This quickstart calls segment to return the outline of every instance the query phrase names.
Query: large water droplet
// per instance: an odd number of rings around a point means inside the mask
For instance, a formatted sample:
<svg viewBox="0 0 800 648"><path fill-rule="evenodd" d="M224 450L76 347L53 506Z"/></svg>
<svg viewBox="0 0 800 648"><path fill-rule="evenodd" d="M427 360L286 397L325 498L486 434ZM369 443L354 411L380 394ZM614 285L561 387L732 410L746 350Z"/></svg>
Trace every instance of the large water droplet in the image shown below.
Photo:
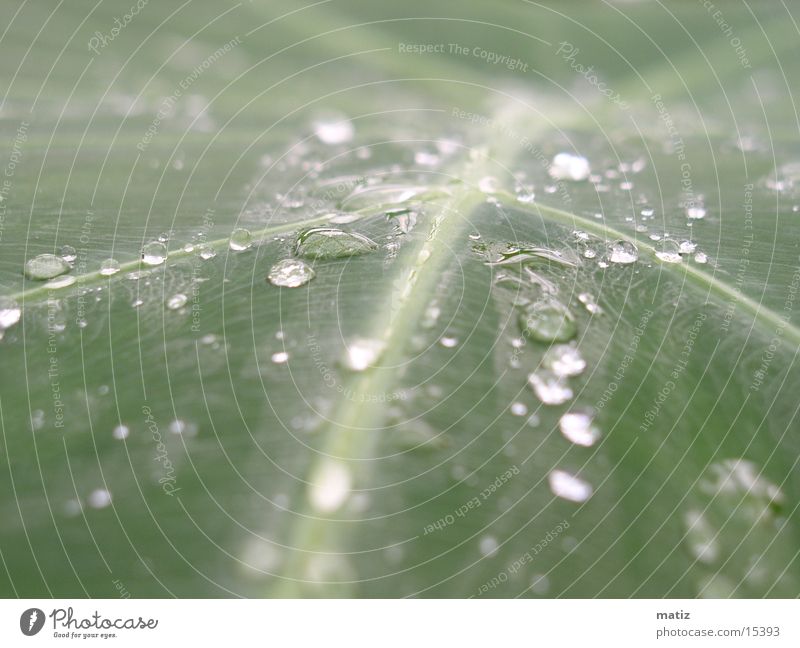
<svg viewBox="0 0 800 648"><path fill-rule="evenodd" d="M315 275L314 269L300 259L284 259L274 264L271 268L267 277L268 281L275 286L293 288L303 286L313 279Z"/></svg>
<svg viewBox="0 0 800 648"><path fill-rule="evenodd" d="M110 276L115 274L120 271L121 267L119 262L112 258L108 258L101 262L99 273L103 276Z"/></svg>
<svg viewBox="0 0 800 648"><path fill-rule="evenodd" d="M229 240L229 248L233 251L239 252L247 250L252 246L253 240L251 232L249 230L242 228L235 228L231 234Z"/></svg>
<svg viewBox="0 0 800 648"><path fill-rule="evenodd" d="M61 257L51 254L40 254L33 258L28 260L25 266L25 274L28 278L36 280L45 280L54 278L67 272L71 269L70 264Z"/></svg>
<svg viewBox="0 0 800 648"><path fill-rule="evenodd" d="M21 317L21 309L16 301L8 297L0 297L0 331L4 331L17 323Z"/></svg>
<svg viewBox="0 0 800 648"><path fill-rule="evenodd" d="M141 251L141 257L143 264L151 266L156 266L164 263L167 257L167 246L163 243L159 241L151 241L144 246Z"/></svg>
<svg viewBox="0 0 800 648"><path fill-rule="evenodd" d="M363 254L374 250L379 246L371 240L363 235L334 228L326 227L316 227L305 230L298 236L295 249L297 254L306 258L322 260L339 258Z"/></svg>
<svg viewBox="0 0 800 648"><path fill-rule="evenodd" d="M590 168L588 160L584 157L565 152L558 154L553 158L552 163L548 170L550 175L555 179L560 180L582 181L588 178L590 174Z"/></svg>
<svg viewBox="0 0 800 648"><path fill-rule="evenodd" d="M600 435L600 431L593 423L592 417L588 413L582 412L570 412L563 414L559 421L559 427L563 436L570 441L575 444L587 447L592 446L598 439Z"/></svg>
<svg viewBox="0 0 800 648"><path fill-rule="evenodd" d="M579 503L588 500L592 494L593 490L590 484L567 472L562 470L554 470L549 473L548 478L551 491L558 497Z"/></svg>
<svg viewBox="0 0 800 648"><path fill-rule="evenodd" d="M573 391L569 386L565 378L556 375L550 371L546 370L539 370L528 375L528 381L537 397L543 404L550 405L558 405L566 402L573 397Z"/></svg>
<svg viewBox="0 0 800 648"><path fill-rule="evenodd" d="M543 343L560 342L567 342L577 334L577 326L572 315L566 306L554 299L549 299L536 302L526 309L519 317L519 324L524 335L529 338Z"/></svg>
<svg viewBox="0 0 800 648"><path fill-rule="evenodd" d="M633 264L638 258L638 250L635 245L628 241L622 240L618 240L609 245L609 259L612 263L621 264Z"/></svg>

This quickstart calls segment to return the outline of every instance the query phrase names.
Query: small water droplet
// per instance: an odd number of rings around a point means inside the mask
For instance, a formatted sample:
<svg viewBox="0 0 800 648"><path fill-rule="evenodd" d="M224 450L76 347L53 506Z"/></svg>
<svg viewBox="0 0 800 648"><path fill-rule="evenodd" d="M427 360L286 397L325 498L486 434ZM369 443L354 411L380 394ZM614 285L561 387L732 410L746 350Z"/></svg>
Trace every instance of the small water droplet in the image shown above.
<svg viewBox="0 0 800 648"><path fill-rule="evenodd" d="M353 371L363 371L371 367L375 364L385 348L385 344L382 340L357 338L348 343L345 361L346 366Z"/></svg>
<svg viewBox="0 0 800 648"><path fill-rule="evenodd" d="M556 376L563 377L567 377L580 375L586 367L586 363L576 346L562 344L551 347L546 353L543 359L543 365L551 370Z"/></svg>
<svg viewBox="0 0 800 648"><path fill-rule="evenodd" d="M448 348L453 348L458 345L458 340L456 337L448 336L444 336L440 338L439 342L443 347Z"/></svg>
<svg viewBox="0 0 800 648"><path fill-rule="evenodd" d="M527 414L528 410L527 406L523 403L520 402L516 402L511 405L510 409L511 413L515 416L524 416Z"/></svg>
<svg viewBox="0 0 800 648"><path fill-rule="evenodd" d="M122 424L115 427L112 434L115 439L122 440L128 438L130 432L129 428L125 425Z"/></svg>
<svg viewBox="0 0 800 648"><path fill-rule="evenodd" d="M202 260L209 260L214 258L217 254L216 250L211 246L206 244L202 244L197 247L197 252Z"/></svg>
<svg viewBox="0 0 800 648"><path fill-rule="evenodd" d="M16 301L15 301L9 297L2 296L0 299L0 331L3 331L17 324L21 317L21 309Z"/></svg>
<svg viewBox="0 0 800 648"><path fill-rule="evenodd" d="M667 263L678 263L682 261L679 244L671 239L664 239L661 243L660 248L655 254L657 258Z"/></svg>
<svg viewBox="0 0 800 648"><path fill-rule="evenodd" d="M581 181L587 179L590 174L590 168L588 160L584 157L564 152L558 154L553 158L552 163L548 170L550 176L557 180L564 180Z"/></svg>
<svg viewBox="0 0 800 648"><path fill-rule="evenodd" d="M328 120L321 120L314 123L316 137L323 143L329 145L333 145L345 143L351 141L354 136L354 127L351 121L344 119L332 119Z"/></svg>
<svg viewBox="0 0 800 648"><path fill-rule="evenodd" d="M73 276L66 275L52 279L43 285L50 289L59 289L63 288L68 287L76 283L77 279Z"/></svg>
<svg viewBox="0 0 800 648"><path fill-rule="evenodd" d="M597 304L595 299L591 293L585 292L581 292L578 296L579 301L584 305L587 311L593 314L599 314L603 312L601 307Z"/></svg>
<svg viewBox="0 0 800 648"><path fill-rule="evenodd" d="M121 268L120 263L116 260L112 258L108 258L101 262L99 273L103 276L110 276L115 274L119 272Z"/></svg>
<svg viewBox="0 0 800 648"><path fill-rule="evenodd" d="M618 264L633 264L638 258L638 250L634 244L625 240L618 240L609 245L609 261Z"/></svg>
<svg viewBox="0 0 800 648"><path fill-rule="evenodd" d="M288 352L277 352L272 354L271 359L273 363L278 364L283 364L287 362L289 358Z"/></svg>
<svg viewBox="0 0 800 648"><path fill-rule="evenodd" d="M566 402L573 397L573 391L569 386L565 378L556 375L552 372L548 370L540 370L532 373L528 377L528 381L537 397L543 404L550 405L558 405Z"/></svg>
<svg viewBox="0 0 800 648"><path fill-rule="evenodd" d="M570 341L577 333L577 326L572 315L566 306L554 299L549 299L536 302L520 314L519 321L520 328L526 337L545 343Z"/></svg>
<svg viewBox="0 0 800 648"><path fill-rule="evenodd" d="M24 272L29 279L44 281L53 278L68 272L71 268L70 264L62 258L53 254L41 254L27 261Z"/></svg>
<svg viewBox="0 0 800 648"><path fill-rule="evenodd" d="M148 243L141 249L141 257L143 264L151 266L156 266L164 263L167 257L167 246L162 242L156 240Z"/></svg>
<svg viewBox="0 0 800 648"><path fill-rule="evenodd" d="M584 412L570 412L563 414L559 421L559 427L563 436L571 442L581 446L590 447L597 441L600 435L600 431L593 423L592 416Z"/></svg>
<svg viewBox="0 0 800 648"><path fill-rule="evenodd" d="M697 220L704 219L707 213L706 208L702 205L690 205L686 210L686 214L689 219L693 220Z"/></svg>
<svg viewBox="0 0 800 648"><path fill-rule="evenodd" d="M239 252L247 250L252 246L253 240L252 235L249 230L242 228L237 228L232 231L229 240L229 248L233 251Z"/></svg>
<svg viewBox="0 0 800 648"><path fill-rule="evenodd" d="M279 287L295 288L305 285L314 278L315 272L312 267L301 260L292 258L280 260L272 266L267 277L268 281L272 284Z"/></svg>
<svg viewBox="0 0 800 648"><path fill-rule="evenodd" d="M346 232L337 228L321 227L315 227L303 231L297 238L295 250L298 255L306 258L322 260L339 258L363 254L377 249L378 245L365 236L351 232Z"/></svg>
<svg viewBox="0 0 800 648"><path fill-rule="evenodd" d="M480 552L483 556L488 557L495 555L497 553L499 545L497 539L492 536L484 536L480 541L479 546Z"/></svg>
<svg viewBox="0 0 800 648"><path fill-rule="evenodd" d="M310 503L318 510L325 513L332 513L339 509L349 496L351 489L351 475L346 466L336 460L325 460L323 464L312 478L309 494Z"/></svg>
<svg viewBox="0 0 800 648"><path fill-rule="evenodd" d="M77 253L76 249L72 246L68 245L63 245L60 250L60 255L63 260L71 264L73 262L77 259Z"/></svg>
<svg viewBox="0 0 800 648"><path fill-rule="evenodd" d="M592 494L593 490L590 484L567 472L562 470L554 470L549 473L548 478L550 488L554 495L578 503L588 500Z"/></svg>
<svg viewBox="0 0 800 648"><path fill-rule="evenodd" d="M188 299L187 295L181 293L177 293L169 298L166 303L168 309L172 310L176 310L181 308L187 303Z"/></svg>
<svg viewBox="0 0 800 648"><path fill-rule="evenodd" d="M496 177L492 176L485 176L479 180L478 185L478 189L482 192L488 194L493 194L497 193L500 189L500 182Z"/></svg>
<svg viewBox="0 0 800 648"><path fill-rule="evenodd" d="M708 260L707 254L701 251L698 251L694 256L694 261L699 264L705 264L709 261Z"/></svg>
<svg viewBox="0 0 800 648"><path fill-rule="evenodd" d="M105 489L96 489L90 493L87 499L89 505L93 508L97 509L104 508L110 505L112 500L110 492Z"/></svg>

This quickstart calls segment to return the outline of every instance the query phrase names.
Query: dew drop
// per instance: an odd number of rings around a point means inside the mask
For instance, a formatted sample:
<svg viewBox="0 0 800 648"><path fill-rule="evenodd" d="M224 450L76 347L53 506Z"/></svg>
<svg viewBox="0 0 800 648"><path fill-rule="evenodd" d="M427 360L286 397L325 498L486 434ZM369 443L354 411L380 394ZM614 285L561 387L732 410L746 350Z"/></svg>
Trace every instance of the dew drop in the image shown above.
<svg viewBox="0 0 800 648"><path fill-rule="evenodd" d="M515 416L524 416L527 414L528 410L527 406L523 403L519 402L514 402L510 407L511 413Z"/></svg>
<svg viewBox="0 0 800 648"><path fill-rule="evenodd" d="M252 246L253 240L252 235L249 230L242 228L237 228L232 231L229 240L229 247L232 251L239 252L247 250Z"/></svg>
<svg viewBox="0 0 800 648"><path fill-rule="evenodd" d="M122 440L128 438L130 432L129 428L125 425L120 425L116 426L112 432L112 434L115 439Z"/></svg>
<svg viewBox="0 0 800 648"><path fill-rule="evenodd" d="M329 145L333 145L345 143L351 141L354 136L354 127L351 121L344 119L336 119L332 120L318 121L314 124L316 137L323 143Z"/></svg>
<svg viewBox="0 0 800 648"><path fill-rule="evenodd" d="M73 262L77 259L77 253L76 249L72 246L68 245L63 245L60 250L60 255L63 260L71 264Z"/></svg>
<svg viewBox="0 0 800 648"><path fill-rule="evenodd" d="M595 299L592 294L587 292L583 292L578 295L579 301L584 305L587 311L593 314L599 314L603 312L601 307L597 304Z"/></svg>
<svg viewBox="0 0 800 648"><path fill-rule="evenodd" d="M59 276L69 271L71 267L67 261L60 257L52 254L41 254L27 261L24 272L29 279L44 281Z"/></svg>
<svg viewBox="0 0 800 648"><path fill-rule="evenodd" d="M537 574L532 577L530 590L533 594L541 596L546 595L549 591L550 584L547 576L543 574Z"/></svg>
<svg viewBox="0 0 800 648"><path fill-rule="evenodd" d="M309 495L310 503L318 510L325 513L333 513L343 505L351 491L351 475L347 468L340 462L333 460L326 460L311 480Z"/></svg>
<svg viewBox="0 0 800 648"><path fill-rule="evenodd" d="M633 264L638 258L638 250L635 245L628 241L622 240L618 240L609 245L609 261L618 264Z"/></svg>
<svg viewBox="0 0 800 648"><path fill-rule="evenodd" d="M177 293L169 298L166 303L168 309L172 310L176 310L181 308L187 303L188 299L187 295L181 293Z"/></svg>
<svg viewBox="0 0 800 648"><path fill-rule="evenodd" d="M697 247L697 243L687 240L685 240L680 242L679 246L679 250L680 254L691 254L695 252Z"/></svg>
<svg viewBox="0 0 800 648"><path fill-rule="evenodd" d="M524 335L529 338L543 343L560 342L565 342L573 338L577 333L577 326L572 315L566 306L554 299L536 302L520 315L519 324Z"/></svg>
<svg viewBox="0 0 800 648"><path fill-rule="evenodd" d="M324 227L315 227L303 231L297 238L295 250L298 255L306 258L323 260L339 258L363 254L377 249L377 244L370 239L363 235L334 228Z"/></svg>
<svg viewBox="0 0 800 648"><path fill-rule="evenodd" d="M211 246L206 244L202 244L197 247L197 252L202 260L209 260L214 258L217 254L216 250Z"/></svg>
<svg viewBox="0 0 800 648"><path fill-rule="evenodd" d="M121 268L120 263L116 260L112 258L108 258L101 262L99 273L103 276L111 276L119 272Z"/></svg>
<svg viewBox="0 0 800 648"><path fill-rule="evenodd" d="M68 287L76 283L77 280L76 277L67 275L54 278L47 282L44 286L50 289L59 289L63 288Z"/></svg>
<svg viewBox="0 0 800 648"><path fill-rule="evenodd" d="M141 249L141 259L144 264L150 266L157 266L165 262L167 255L167 248L165 244L156 240L148 243Z"/></svg>
<svg viewBox="0 0 800 648"><path fill-rule="evenodd" d="M655 256L659 259L667 263L680 263L682 259L680 252L680 248L678 243L671 239L664 239L661 243L660 249L656 252Z"/></svg>
<svg viewBox="0 0 800 648"><path fill-rule="evenodd" d="M587 179L590 174L590 168L588 160L584 157L565 152L557 154L553 159L552 163L548 170L550 176L557 180L564 180L581 181Z"/></svg>
<svg viewBox="0 0 800 648"><path fill-rule="evenodd" d="M537 397L543 404L550 405L558 405L566 402L573 397L573 391L569 386L565 378L556 375L550 371L546 370L541 370L531 373L528 377L528 381Z"/></svg>
<svg viewBox="0 0 800 648"><path fill-rule="evenodd" d="M268 281L273 285L280 287L294 288L302 286L306 284L314 278L315 272L312 267L301 260L297 259L283 259L272 266L267 277Z"/></svg>
<svg viewBox="0 0 800 648"><path fill-rule="evenodd" d="M563 470L554 470L549 473L548 478L550 488L555 496L575 502L583 502L589 499L592 494L593 490L590 484Z"/></svg>
<svg viewBox="0 0 800 648"><path fill-rule="evenodd" d="M277 352L272 354L271 361L276 364L283 364L287 362L289 358L288 352Z"/></svg>
<svg viewBox="0 0 800 648"><path fill-rule="evenodd" d="M547 352L543 360L543 364L553 372L557 377L567 377L580 375L586 367L586 362L576 347L572 345L566 345L562 344L551 347Z"/></svg>
<svg viewBox="0 0 800 648"><path fill-rule="evenodd" d="M439 342L443 347L448 348L452 348L456 347L458 343L458 339L455 337L448 336L444 336L440 338Z"/></svg>
<svg viewBox="0 0 800 648"><path fill-rule="evenodd" d="M8 297L0 297L0 331L3 331L17 324L21 317L21 309L16 301Z"/></svg>
<svg viewBox="0 0 800 648"><path fill-rule="evenodd" d="M563 436L571 442L581 446L590 447L597 441L600 435L600 431L593 423L592 417L588 414L583 412L571 412L563 414L559 421L559 427Z"/></svg>
<svg viewBox="0 0 800 648"><path fill-rule="evenodd" d="M87 500L89 505L93 508L97 509L104 508L110 505L112 500L110 492L105 489L96 489L90 493Z"/></svg>
<svg viewBox="0 0 800 648"><path fill-rule="evenodd" d="M494 555L497 553L499 545L497 539L492 536L484 536L480 541L479 545L480 553L485 557L489 557Z"/></svg>
<svg viewBox="0 0 800 648"><path fill-rule="evenodd" d="M379 340L373 339L356 338L349 343L346 354L345 363L348 368L353 371L363 371L371 367L375 364L385 348L385 343Z"/></svg>

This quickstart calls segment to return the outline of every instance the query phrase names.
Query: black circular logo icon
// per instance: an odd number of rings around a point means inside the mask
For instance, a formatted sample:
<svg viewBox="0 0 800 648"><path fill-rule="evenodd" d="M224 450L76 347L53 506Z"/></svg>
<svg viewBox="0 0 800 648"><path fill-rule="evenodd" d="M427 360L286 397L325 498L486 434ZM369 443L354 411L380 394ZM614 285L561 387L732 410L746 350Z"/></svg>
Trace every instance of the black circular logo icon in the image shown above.
<svg viewBox="0 0 800 648"><path fill-rule="evenodd" d="M38 608L30 608L22 613L20 620L20 628L23 634L27 636L32 636L40 632L44 625L45 621L45 616L43 611Z"/></svg>

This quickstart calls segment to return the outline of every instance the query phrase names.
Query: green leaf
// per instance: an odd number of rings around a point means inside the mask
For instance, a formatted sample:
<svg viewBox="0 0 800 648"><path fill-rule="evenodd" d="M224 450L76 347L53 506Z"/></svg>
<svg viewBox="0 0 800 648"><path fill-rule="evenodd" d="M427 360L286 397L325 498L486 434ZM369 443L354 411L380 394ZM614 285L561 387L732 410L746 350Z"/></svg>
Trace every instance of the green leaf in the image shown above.
<svg viewBox="0 0 800 648"><path fill-rule="evenodd" d="M0 207L0 423L2 508L0 594L31 597L130 596L596 597L795 596L800 589L798 557L797 295L800 284L800 181L792 80L797 75L796 28L785 7L723 9L748 60L702 5L488 3L316 3L303 8L281 1L186 9L149 5L112 40L87 52L91 37L109 32L123 6L37 8L21 5L0 45L0 66L9 81L0 116L7 143ZM25 272L26 264L44 253L45 272Z"/></svg>

